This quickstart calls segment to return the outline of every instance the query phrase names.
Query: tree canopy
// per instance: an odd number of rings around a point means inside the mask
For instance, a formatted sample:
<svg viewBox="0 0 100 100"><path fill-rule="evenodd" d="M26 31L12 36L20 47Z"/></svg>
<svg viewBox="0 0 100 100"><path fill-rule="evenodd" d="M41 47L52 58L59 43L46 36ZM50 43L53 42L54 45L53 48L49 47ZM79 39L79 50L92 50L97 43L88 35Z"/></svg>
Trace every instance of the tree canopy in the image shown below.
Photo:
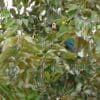
<svg viewBox="0 0 100 100"><path fill-rule="evenodd" d="M0 3L0 99L3 100L62 100L99 100L100 96L100 4L99 0L13 0L12 5L9 9L6 4L1 0ZM64 41L69 38L73 38L75 41L75 46L77 50L77 54L81 57L79 59L76 54L64 48ZM55 23L59 26L59 30L55 31L49 26L53 23Z"/></svg>

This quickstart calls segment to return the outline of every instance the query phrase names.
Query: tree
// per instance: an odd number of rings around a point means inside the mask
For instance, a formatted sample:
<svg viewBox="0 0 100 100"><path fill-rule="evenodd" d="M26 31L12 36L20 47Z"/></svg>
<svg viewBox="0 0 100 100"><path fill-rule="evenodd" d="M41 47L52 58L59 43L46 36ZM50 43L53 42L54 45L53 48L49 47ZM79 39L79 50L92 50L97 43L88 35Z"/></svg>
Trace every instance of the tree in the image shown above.
<svg viewBox="0 0 100 100"><path fill-rule="evenodd" d="M0 76L1 74L0 81L0 95L1 99L14 100L14 99L18 100L23 99L32 100L30 99L39 100L53 100L57 99L66 100L83 99L81 100L88 99L99 99L99 80L100 70L99 72L100 50L99 42L100 34L99 36L100 31L99 16L100 18L99 12L100 6L98 0L67 0L69 1L63 0L33 0L35 1L29 0L13 0L13 5L12 9L7 10L5 6L1 6L0 19L0 46L1 50L0 57ZM79 60L75 54L65 49L63 46L64 41L70 37L75 38L76 47L78 52L83 50L83 54ZM59 27L59 31L55 31L51 30L49 26L52 22L56 22ZM4 5L2 1L0 4ZM23 11L20 9L24 9Z"/></svg>

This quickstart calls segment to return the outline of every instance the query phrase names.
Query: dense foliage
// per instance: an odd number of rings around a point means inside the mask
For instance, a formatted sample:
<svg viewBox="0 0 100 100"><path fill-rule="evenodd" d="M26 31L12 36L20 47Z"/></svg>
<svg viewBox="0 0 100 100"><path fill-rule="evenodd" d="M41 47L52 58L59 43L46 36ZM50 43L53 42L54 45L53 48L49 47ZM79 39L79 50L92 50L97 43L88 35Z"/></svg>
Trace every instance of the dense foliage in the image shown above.
<svg viewBox="0 0 100 100"><path fill-rule="evenodd" d="M99 0L13 0L13 7L8 9L4 6L4 2L0 0L0 99L3 100L99 100L100 98L100 39L100 7ZM69 51L64 48L64 41L71 36L75 41L75 46L80 57L78 58L76 54ZM59 30L57 31L51 29L50 24L54 22L59 26Z"/></svg>

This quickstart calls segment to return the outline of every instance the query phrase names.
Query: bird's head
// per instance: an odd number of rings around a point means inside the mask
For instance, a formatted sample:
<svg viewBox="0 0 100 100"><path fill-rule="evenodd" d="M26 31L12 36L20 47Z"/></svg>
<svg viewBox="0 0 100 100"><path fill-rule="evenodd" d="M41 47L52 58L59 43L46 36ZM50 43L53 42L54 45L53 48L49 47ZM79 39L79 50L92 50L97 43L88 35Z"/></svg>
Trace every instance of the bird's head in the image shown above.
<svg viewBox="0 0 100 100"><path fill-rule="evenodd" d="M52 30L57 31L59 31L59 25L58 25L54 22L48 25L50 26Z"/></svg>

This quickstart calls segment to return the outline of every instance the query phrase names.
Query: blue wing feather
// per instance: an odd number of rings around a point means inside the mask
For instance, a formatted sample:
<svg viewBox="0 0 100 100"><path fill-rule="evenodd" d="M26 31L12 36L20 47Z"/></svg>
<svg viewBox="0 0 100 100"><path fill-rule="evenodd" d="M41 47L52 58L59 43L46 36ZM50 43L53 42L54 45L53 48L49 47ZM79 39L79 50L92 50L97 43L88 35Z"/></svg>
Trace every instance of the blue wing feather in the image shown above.
<svg viewBox="0 0 100 100"><path fill-rule="evenodd" d="M71 51L74 52L76 51L74 45L74 41L70 40L67 40L65 43L66 48Z"/></svg>

